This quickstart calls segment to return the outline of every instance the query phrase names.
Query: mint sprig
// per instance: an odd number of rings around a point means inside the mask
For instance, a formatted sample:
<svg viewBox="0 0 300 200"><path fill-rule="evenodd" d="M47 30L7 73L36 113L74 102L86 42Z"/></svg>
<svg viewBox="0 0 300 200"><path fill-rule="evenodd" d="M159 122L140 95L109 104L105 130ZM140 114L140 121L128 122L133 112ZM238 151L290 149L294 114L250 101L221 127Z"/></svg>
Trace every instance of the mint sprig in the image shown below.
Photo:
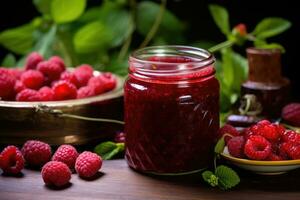
<svg viewBox="0 0 300 200"><path fill-rule="evenodd" d="M94 148L94 152L101 156L103 160L109 160L116 156L117 155L124 152L125 148L125 147L124 143L117 143L110 141L106 141L108 142L104 142L98 145Z"/></svg>

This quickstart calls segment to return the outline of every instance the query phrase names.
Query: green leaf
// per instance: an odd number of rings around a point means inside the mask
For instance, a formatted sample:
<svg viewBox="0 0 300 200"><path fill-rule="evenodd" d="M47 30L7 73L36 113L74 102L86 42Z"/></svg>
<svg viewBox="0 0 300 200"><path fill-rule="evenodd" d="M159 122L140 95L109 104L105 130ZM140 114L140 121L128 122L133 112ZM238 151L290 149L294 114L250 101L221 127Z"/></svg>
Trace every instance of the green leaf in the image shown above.
<svg viewBox="0 0 300 200"><path fill-rule="evenodd" d="M45 57L49 57L53 53L52 50L53 50L52 46L54 42L57 30L57 27L54 25L53 25L48 32L47 32L41 36L34 48L34 50L38 52Z"/></svg>
<svg viewBox="0 0 300 200"><path fill-rule="evenodd" d="M108 66L103 70L108 71L109 71L119 75L124 76L128 74L128 61L126 60L122 60L120 61L116 59L112 59Z"/></svg>
<svg viewBox="0 0 300 200"><path fill-rule="evenodd" d="M219 185L222 189L226 190L231 188L237 185L240 181L240 179L238 175L235 171L228 167L223 165L221 165L217 167L215 171L215 175L218 177L219 181Z"/></svg>
<svg viewBox="0 0 300 200"><path fill-rule="evenodd" d="M50 13L50 9L51 1L53 0L33 0L33 3L39 12L43 14L48 14Z"/></svg>
<svg viewBox="0 0 300 200"><path fill-rule="evenodd" d="M97 51L100 49L107 49L111 43L113 38L112 39L112 34L109 28L108 28L102 23L98 21L96 21L88 24L79 29L75 34L73 40L74 45L76 52L81 53L89 53Z"/></svg>
<svg viewBox="0 0 300 200"><path fill-rule="evenodd" d="M216 177L213 173L213 172L206 170L208 171L204 171L202 174L202 176L203 180L210 184L213 188L214 187L218 185L218 177Z"/></svg>
<svg viewBox="0 0 300 200"><path fill-rule="evenodd" d="M101 156L104 160L108 160L112 158L119 153L123 151L124 151L124 143L116 143L109 141L108 142L104 142L100 144L95 147L94 152Z"/></svg>
<svg viewBox="0 0 300 200"><path fill-rule="evenodd" d="M83 13L85 9L86 5L86 0L52 0L51 5L51 14L55 22L59 24L64 23L71 22L75 20L80 17Z"/></svg>
<svg viewBox="0 0 300 200"><path fill-rule="evenodd" d="M35 28L32 23L30 23L19 27L11 29L5 30L4 31L0 33L0 44L4 46L6 48L15 53L24 55L30 51L33 45L33 33L35 29Z"/></svg>
<svg viewBox="0 0 300 200"><path fill-rule="evenodd" d="M254 35L258 37L259 38L266 38L274 36L279 34L285 31L291 27L291 22L287 20L281 18L277 18L273 17L275 18L267 18L263 19L260 23L259 22L252 33Z"/></svg>
<svg viewBox="0 0 300 200"><path fill-rule="evenodd" d="M219 154L223 152L225 146L225 142L224 137L221 137L218 141L216 145L215 144L214 152L217 154Z"/></svg>
<svg viewBox="0 0 300 200"><path fill-rule="evenodd" d="M223 80L224 84L226 84L231 90L233 83L234 85L234 78L235 80L234 73L234 69L232 55L233 52L231 48L221 49L222 63L222 70Z"/></svg>
<svg viewBox="0 0 300 200"><path fill-rule="evenodd" d="M209 4L209 9L212 16L217 26L218 26L222 33L228 36L229 36L231 32L230 30L229 19L229 15L227 10L223 7L218 5L212 4L210 6Z"/></svg>
<svg viewBox="0 0 300 200"><path fill-rule="evenodd" d="M277 43L271 43L269 44L264 44L256 45L256 47L266 49L280 49L283 53L285 52L285 48L281 45Z"/></svg>
<svg viewBox="0 0 300 200"><path fill-rule="evenodd" d="M16 67L16 59L14 55L10 53L6 55L2 61L1 66L10 67Z"/></svg>
<svg viewBox="0 0 300 200"><path fill-rule="evenodd" d="M239 92L241 84L247 79L248 75L248 63L246 58L237 53L233 51L232 52L232 62L234 74L234 80L232 83L232 90L236 91L234 92Z"/></svg>

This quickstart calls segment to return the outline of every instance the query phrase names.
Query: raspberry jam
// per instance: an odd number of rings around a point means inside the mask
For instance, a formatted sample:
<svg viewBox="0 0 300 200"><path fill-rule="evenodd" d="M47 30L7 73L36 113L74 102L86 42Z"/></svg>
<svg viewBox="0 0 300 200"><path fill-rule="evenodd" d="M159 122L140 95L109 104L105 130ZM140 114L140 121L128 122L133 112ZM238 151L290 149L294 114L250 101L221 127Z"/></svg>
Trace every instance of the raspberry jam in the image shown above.
<svg viewBox="0 0 300 200"><path fill-rule="evenodd" d="M214 141L219 125L219 84L217 80L214 76L215 71L213 66L214 62L214 58L211 54L204 50L196 48L181 46L157 46L155 47L149 47L135 51L131 56L129 62L129 76L124 86L125 114L126 154L126 159L130 167L138 171L162 174L176 174L197 171L206 167L213 159L213 151Z"/></svg>

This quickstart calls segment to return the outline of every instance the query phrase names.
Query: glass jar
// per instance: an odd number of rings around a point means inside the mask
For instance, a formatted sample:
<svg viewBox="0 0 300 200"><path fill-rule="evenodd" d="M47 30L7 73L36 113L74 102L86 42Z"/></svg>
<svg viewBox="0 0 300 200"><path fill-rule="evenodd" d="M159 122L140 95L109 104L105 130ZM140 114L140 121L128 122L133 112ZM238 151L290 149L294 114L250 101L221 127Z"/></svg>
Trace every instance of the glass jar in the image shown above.
<svg viewBox="0 0 300 200"><path fill-rule="evenodd" d="M137 171L153 173L159 174L195 172L207 167L209 163L213 160L213 150L215 139L219 126L219 84L214 75L215 71L213 66L215 59L210 53L202 49L184 46L154 46L141 49L133 52L129 59L129 76L124 86L125 116L126 152L126 159L129 166Z"/></svg>

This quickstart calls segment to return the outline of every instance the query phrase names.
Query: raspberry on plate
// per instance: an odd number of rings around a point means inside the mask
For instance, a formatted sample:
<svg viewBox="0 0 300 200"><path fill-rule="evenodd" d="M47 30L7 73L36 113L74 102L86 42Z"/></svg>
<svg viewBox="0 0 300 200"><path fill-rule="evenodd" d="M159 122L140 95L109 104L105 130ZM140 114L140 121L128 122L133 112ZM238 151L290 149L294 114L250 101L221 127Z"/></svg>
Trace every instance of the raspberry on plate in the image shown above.
<svg viewBox="0 0 300 200"><path fill-rule="evenodd" d="M29 89L25 89L23 90L17 94L16 99L16 101L25 101L25 102L40 101L41 99L39 93L35 90Z"/></svg>
<svg viewBox="0 0 300 200"><path fill-rule="evenodd" d="M241 135L240 134L235 127L232 126L228 124L226 124L221 128L220 128L218 132L218 137L216 138L221 138L223 135L228 134L232 136L232 137L228 136L226 136L224 137L226 145L228 141L233 137L237 136Z"/></svg>
<svg viewBox="0 0 300 200"><path fill-rule="evenodd" d="M300 145L295 145L290 149L289 149L287 153L288 153L289 157L293 159L300 159Z"/></svg>
<svg viewBox="0 0 300 200"><path fill-rule="evenodd" d="M253 135L248 138L245 144L244 151L245 155L249 158L255 160L264 160L270 155L271 151L271 143L263 137L259 135Z"/></svg>
<svg viewBox="0 0 300 200"><path fill-rule="evenodd" d="M46 86L45 86L41 88L40 89L38 92L40 96L40 101L53 101L54 99L54 93L50 87Z"/></svg>
<svg viewBox="0 0 300 200"><path fill-rule="evenodd" d="M29 140L23 145L22 149L22 153L26 161L26 162L29 166L40 167L51 159L51 148L49 145L49 144L39 141L35 140Z"/></svg>
<svg viewBox="0 0 300 200"><path fill-rule="evenodd" d="M94 88L89 86L83 86L85 87L81 87L77 92L77 99L85 98L93 96L95 96Z"/></svg>
<svg viewBox="0 0 300 200"><path fill-rule="evenodd" d="M67 81L59 81L55 83L52 89L54 93L54 99L57 100L62 100L75 99L77 96L77 90L75 85Z"/></svg>
<svg viewBox="0 0 300 200"><path fill-rule="evenodd" d="M0 156L1 158L0 167L3 171L4 173L9 174L17 174L21 172L21 171L24 167L25 161L20 150L17 147L13 146L8 146L1 152Z"/></svg>
<svg viewBox="0 0 300 200"><path fill-rule="evenodd" d="M60 67L62 71L65 71L66 67L65 68L65 64L61 57L57 56L53 56L48 60L51 62L57 63Z"/></svg>
<svg viewBox="0 0 300 200"><path fill-rule="evenodd" d="M30 54L29 55L26 60L25 67L26 70L32 69L36 69L36 68L38 64L39 63L43 61L43 57L38 53L37 52L33 52Z"/></svg>
<svg viewBox="0 0 300 200"><path fill-rule="evenodd" d="M117 81L115 76L111 73L110 72L106 72L102 74L101 74L103 78L104 76L105 82L105 91L109 91L115 88L116 86Z"/></svg>
<svg viewBox="0 0 300 200"><path fill-rule="evenodd" d="M61 145L56 151L53 156L52 159L52 161L59 161L65 163L70 169L74 169L75 163L76 160L79 154L78 153L76 149L71 145Z"/></svg>
<svg viewBox="0 0 300 200"><path fill-rule="evenodd" d="M16 81L16 79L8 70L4 68L0 68L0 100L9 100L13 98L15 94L14 90L14 86Z"/></svg>
<svg viewBox="0 0 300 200"><path fill-rule="evenodd" d="M41 172L43 180L46 185L60 187L64 186L69 183L69 182L71 178L71 172L69 168L65 163L56 161L50 161L44 165Z"/></svg>
<svg viewBox="0 0 300 200"><path fill-rule="evenodd" d="M245 140L243 136L238 136L231 138L228 142L227 144L228 150L230 154L231 155L238 158L243 158L245 157L244 152L244 150Z"/></svg>
<svg viewBox="0 0 300 200"><path fill-rule="evenodd" d="M284 159L280 156L271 152L270 154L266 159L266 160L273 161L279 161Z"/></svg>
<svg viewBox="0 0 300 200"><path fill-rule="evenodd" d="M88 87L92 88L94 89L94 93L97 95L98 95L105 92L106 88L105 90L105 81L103 77L101 76L95 76L97 77L92 77L88 82Z"/></svg>
<svg viewBox="0 0 300 200"><path fill-rule="evenodd" d="M292 130L287 130L282 136L282 141L285 142L291 142L296 144L300 144L300 134L299 134L296 132Z"/></svg>
<svg viewBox="0 0 300 200"><path fill-rule="evenodd" d="M44 74L44 75L47 79L48 83L58 79L60 78L60 74L64 71L63 70L60 65L55 62L47 61L42 61L44 62L40 62L37 67L37 70Z"/></svg>
<svg viewBox="0 0 300 200"><path fill-rule="evenodd" d="M80 85L74 73L67 71L63 72L60 76L60 80L64 80L69 82L73 84L78 88L80 87Z"/></svg>
<svg viewBox="0 0 300 200"><path fill-rule="evenodd" d="M84 152L80 154L76 160L75 167L76 172L78 173L80 177L84 178L88 178L94 176L102 166L102 158L96 154L88 151L84 151Z"/></svg>
<svg viewBox="0 0 300 200"><path fill-rule="evenodd" d="M93 69L90 65L84 64L80 66L75 69L74 72L73 72L77 79L79 84L79 88L80 87L86 86L89 80L93 75Z"/></svg>
<svg viewBox="0 0 300 200"><path fill-rule="evenodd" d="M22 84L24 83L19 80L17 80L14 86L15 93L18 93L27 88L26 87L24 84Z"/></svg>
<svg viewBox="0 0 300 200"><path fill-rule="evenodd" d="M26 87L32 89L38 89L43 86L44 82L44 75L40 72L36 70L27 70L22 74L20 79L25 86Z"/></svg>

